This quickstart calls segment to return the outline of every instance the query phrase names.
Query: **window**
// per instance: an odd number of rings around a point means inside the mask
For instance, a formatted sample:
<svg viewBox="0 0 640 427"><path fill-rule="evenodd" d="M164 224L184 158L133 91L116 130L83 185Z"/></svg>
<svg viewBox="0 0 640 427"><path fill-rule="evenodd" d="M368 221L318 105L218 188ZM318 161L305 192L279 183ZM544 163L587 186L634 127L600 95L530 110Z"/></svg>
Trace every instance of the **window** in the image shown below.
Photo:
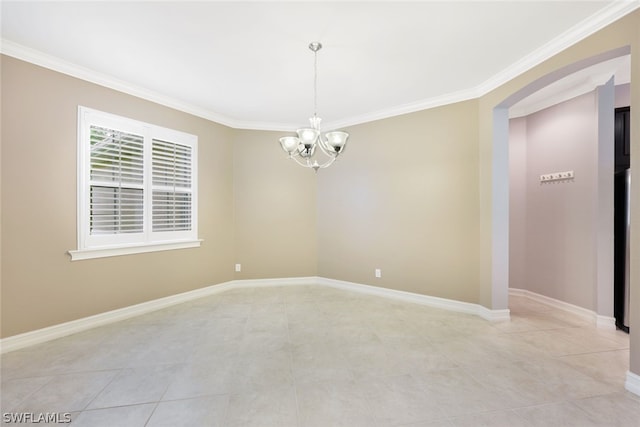
<svg viewBox="0 0 640 427"><path fill-rule="evenodd" d="M101 112L79 106L78 121L78 249L70 252L72 260L200 246L197 236L197 136Z"/></svg>

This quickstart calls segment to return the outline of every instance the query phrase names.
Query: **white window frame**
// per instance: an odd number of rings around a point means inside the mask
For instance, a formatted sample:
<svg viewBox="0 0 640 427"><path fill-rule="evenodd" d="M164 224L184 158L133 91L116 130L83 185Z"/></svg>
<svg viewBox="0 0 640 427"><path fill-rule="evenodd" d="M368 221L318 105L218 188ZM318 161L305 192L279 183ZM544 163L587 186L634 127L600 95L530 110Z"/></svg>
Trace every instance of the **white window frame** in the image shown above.
<svg viewBox="0 0 640 427"><path fill-rule="evenodd" d="M77 198L77 249L68 251L72 260L79 260L140 253L187 248L199 247L202 241L198 236L198 187L197 183L198 145L197 136L80 106L78 106L78 152L77 163L78 167ZM143 229L141 233L126 233L102 235L90 235L90 196L91 146L90 137L92 125L135 134L143 136L143 159L144 181L142 185L143 193ZM154 139L191 147L191 230L177 231L164 231L154 232L152 224L152 143Z"/></svg>

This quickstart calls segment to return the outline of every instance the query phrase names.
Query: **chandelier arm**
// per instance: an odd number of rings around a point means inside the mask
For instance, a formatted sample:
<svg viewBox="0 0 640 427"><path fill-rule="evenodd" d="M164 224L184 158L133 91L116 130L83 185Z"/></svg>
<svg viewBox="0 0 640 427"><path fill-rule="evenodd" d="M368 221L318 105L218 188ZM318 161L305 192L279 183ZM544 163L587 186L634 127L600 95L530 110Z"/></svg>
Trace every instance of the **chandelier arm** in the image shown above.
<svg viewBox="0 0 640 427"><path fill-rule="evenodd" d="M323 153L328 157L335 157L335 155L331 153L331 152L327 150L324 140L322 138L322 134L318 139L318 146L322 152Z"/></svg>
<svg viewBox="0 0 640 427"><path fill-rule="evenodd" d="M289 157L296 162L299 165L306 168L314 168L314 166L310 158L305 158L303 162L300 157L300 156L297 155L293 156L293 155ZM337 157L337 155L335 156L326 156L328 157L327 161L319 165L318 168L323 169L328 167L332 164L333 164Z"/></svg>
<svg viewBox="0 0 640 427"><path fill-rule="evenodd" d="M328 154L323 150L322 151L324 154L326 159L322 164L318 165L318 168L321 169L325 168L331 165L335 160L338 154L334 155ZM319 159L315 159L314 162L317 163Z"/></svg>
<svg viewBox="0 0 640 427"><path fill-rule="evenodd" d="M319 166L320 169L323 169L328 167L332 165L335 161L337 157L337 156L335 157L331 157L330 160L322 165Z"/></svg>
<svg viewBox="0 0 640 427"><path fill-rule="evenodd" d="M307 158L305 163L300 160L300 156L296 156L298 155L294 156L289 157L292 159L299 165L306 168L310 168L312 167L309 163L308 159Z"/></svg>

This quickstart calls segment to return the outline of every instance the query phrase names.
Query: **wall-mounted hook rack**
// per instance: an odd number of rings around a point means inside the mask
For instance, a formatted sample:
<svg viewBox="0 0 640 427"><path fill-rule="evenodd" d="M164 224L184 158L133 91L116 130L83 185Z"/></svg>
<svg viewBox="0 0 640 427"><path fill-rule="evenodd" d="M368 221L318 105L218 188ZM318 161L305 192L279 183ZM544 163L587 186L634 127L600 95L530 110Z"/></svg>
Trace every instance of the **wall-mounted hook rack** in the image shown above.
<svg viewBox="0 0 640 427"><path fill-rule="evenodd" d="M540 175L540 181L541 183L557 181L572 180L575 178L574 171L566 171L562 172L558 172L547 174Z"/></svg>

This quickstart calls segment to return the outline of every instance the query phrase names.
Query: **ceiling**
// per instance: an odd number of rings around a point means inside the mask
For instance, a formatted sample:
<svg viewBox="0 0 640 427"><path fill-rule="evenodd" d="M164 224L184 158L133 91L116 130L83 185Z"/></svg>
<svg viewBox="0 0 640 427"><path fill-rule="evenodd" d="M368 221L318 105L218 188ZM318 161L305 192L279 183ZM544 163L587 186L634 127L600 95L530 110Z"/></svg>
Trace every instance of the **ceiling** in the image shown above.
<svg viewBox="0 0 640 427"><path fill-rule="evenodd" d="M311 41L321 41L324 47L318 54L318 115L324 118L325 129L349 125L478 97L640 6L639 1L547 1L279 2L206 2L109 2L1 1L3 53L204 117L237 128L285 130L302 126L313 112L313 54L307 47Z"/></svg>

